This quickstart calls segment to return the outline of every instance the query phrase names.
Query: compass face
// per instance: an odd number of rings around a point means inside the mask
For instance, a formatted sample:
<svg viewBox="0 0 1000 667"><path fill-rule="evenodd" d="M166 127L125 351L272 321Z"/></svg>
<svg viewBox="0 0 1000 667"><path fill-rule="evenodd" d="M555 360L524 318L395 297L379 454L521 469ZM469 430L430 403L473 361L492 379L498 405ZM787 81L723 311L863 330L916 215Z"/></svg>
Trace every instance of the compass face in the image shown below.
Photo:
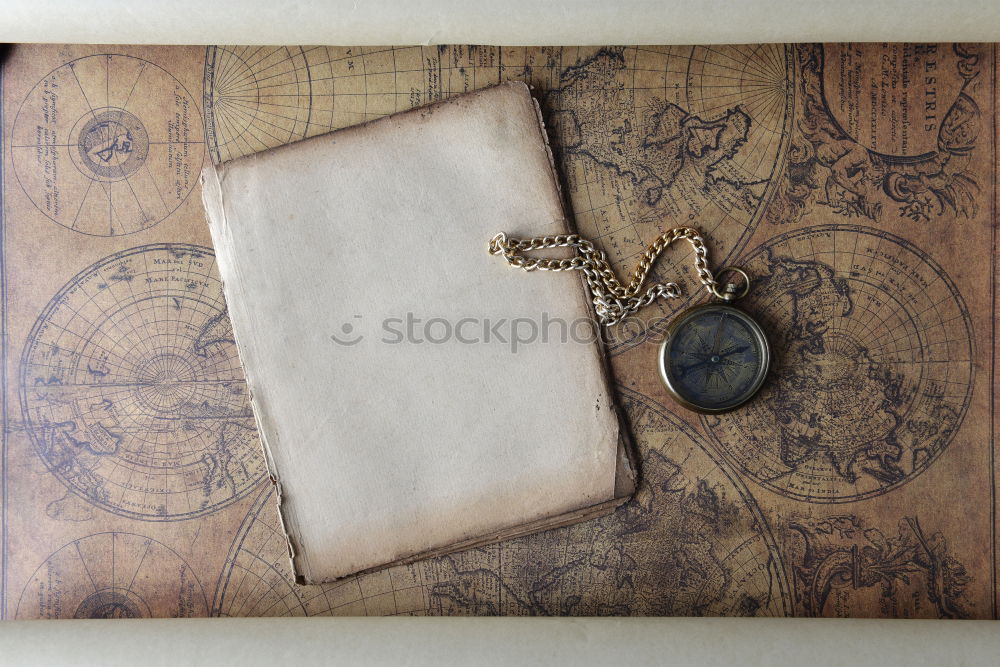
<svg viewBox="0 0 1000 667"><path fill-rule="evenodd" d="M673 398L683 406L701 412L716 413L731 410L746 402L758 391L766 376L769 364L769 346L761 328L752 318L738 308L722 304L708 304L685 310L670 324L660 351L660 371L668 390Z"/></svg>

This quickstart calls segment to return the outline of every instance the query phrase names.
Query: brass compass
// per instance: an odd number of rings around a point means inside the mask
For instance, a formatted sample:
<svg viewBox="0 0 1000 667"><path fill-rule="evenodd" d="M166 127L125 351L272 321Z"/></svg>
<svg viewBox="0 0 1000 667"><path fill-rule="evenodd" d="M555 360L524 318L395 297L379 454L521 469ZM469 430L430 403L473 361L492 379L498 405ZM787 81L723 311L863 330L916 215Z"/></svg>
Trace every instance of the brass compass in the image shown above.
<svg viewBox="0 0 1000 667"><path fill-rule="evenodd" d="M670 396L684 407L703 413L721 413L737 408L754 396L766 378L770 362L770 350L766 336L757 322L742 310L726 303L709 303L690 308L677 315L669 325L659 352L658 364L661 377Z"/></svg>
<svg viewBox="0 0 1000 667"><path fill-rule="evenodd" d="M509 238L502 232L490 240L489 253L502 256L511 265L525 270L584 271L599 321L606 326L612 326L658 298L678 298L681 293L677 284L670 282L643 287L651 266L660 253L675 240L686 239L694 249L694 264L700 280L709 292L722 301L692 307L680 313L669 325L658 358L659 371L670 396L683 407L703 413L721 413L737 408L752 398L764 383L770 364L770 348L763 330L750 315L730 303L746 295L750 288L750 278L741 268L725 267L719 274L735 273L743 277L742 287L730 282L722 288L708 267L706 246L699 232L687 226L664 232L646 249L627 286L619 281L602 251L597 250L592 242L574 234L520 239ZM527 256L526 251L571 246L577 253L573 258L559 259Z"/></svg>

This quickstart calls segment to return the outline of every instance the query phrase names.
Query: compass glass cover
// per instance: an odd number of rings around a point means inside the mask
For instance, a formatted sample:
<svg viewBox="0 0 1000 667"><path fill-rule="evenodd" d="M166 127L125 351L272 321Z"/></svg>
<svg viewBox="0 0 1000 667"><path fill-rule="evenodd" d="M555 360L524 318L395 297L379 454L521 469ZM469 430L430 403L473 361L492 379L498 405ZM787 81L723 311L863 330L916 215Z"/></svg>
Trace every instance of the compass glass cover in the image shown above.
<svg viewBox="0 0 1000 667"><path fill-rule="evenodd" d="M758 324L744 312L734 307L720 304L710 304L693 308L680 315L669 328L660 355L661 373L669 391L685 407L705 412L720 412L732 409L747 401L756 393L766 376L769 360L768 344Z"/></svg>

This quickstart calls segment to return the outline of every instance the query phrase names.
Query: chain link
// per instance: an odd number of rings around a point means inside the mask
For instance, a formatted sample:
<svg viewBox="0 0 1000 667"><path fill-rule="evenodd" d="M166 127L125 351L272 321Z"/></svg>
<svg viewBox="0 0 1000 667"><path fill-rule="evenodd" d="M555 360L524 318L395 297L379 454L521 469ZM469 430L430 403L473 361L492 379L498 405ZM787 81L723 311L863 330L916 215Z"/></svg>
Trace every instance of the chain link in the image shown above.
<svg viewBox="0 0 1000 667"><path fill-rule="evenodd" d="M722 291L708 266L706 244L697 229L682 226L665 232L656 238L644 252L627 285L620 281L609 264L603 251L597 250L592 242L575 234L547 236L524 239L509 238L502 231L490 240L489 254L503 256L509 265L528 271L538 270L557 271L579 270L583 272L590 288L598 319L603 326L610 327L659 298L677 298L682 294L679 286L673 282L652 284L643 291L643 286L654 262L663 250L678 240L684 239L690 243L695 253L694 265L701 282L711 294L727 301L733 300L734 291L729 287ZM572 258L560 259L526 256L524 252L569 246L577 251Z"/></svg>

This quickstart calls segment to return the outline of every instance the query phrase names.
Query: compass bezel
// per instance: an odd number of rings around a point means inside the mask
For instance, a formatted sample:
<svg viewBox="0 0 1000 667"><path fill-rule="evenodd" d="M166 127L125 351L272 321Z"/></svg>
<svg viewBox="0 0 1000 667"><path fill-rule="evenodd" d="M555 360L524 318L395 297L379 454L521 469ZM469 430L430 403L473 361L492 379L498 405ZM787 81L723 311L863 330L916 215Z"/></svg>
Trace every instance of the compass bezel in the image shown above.
<svg viewBox="0 0 1000 667"><path fill-rule="evenodd" d="M659 373L668 393L673 400L684 408L703 414L718 414L731 411L743 405L753 398L762 386L770 369L771 357L770 347L764 331L756 321L744 311L734 306L723 303L708 303L689 308L681 312L671 321L666 330L664 339L659 348L658 359ZM682 395L679 390L667 357L668 350L675 336L685 324L692 319L712 312L724 312L745 324L758 343L761 353L761 361L752 382L748 388L730 401L719 407L714 407L696 403Z"/></svg>

